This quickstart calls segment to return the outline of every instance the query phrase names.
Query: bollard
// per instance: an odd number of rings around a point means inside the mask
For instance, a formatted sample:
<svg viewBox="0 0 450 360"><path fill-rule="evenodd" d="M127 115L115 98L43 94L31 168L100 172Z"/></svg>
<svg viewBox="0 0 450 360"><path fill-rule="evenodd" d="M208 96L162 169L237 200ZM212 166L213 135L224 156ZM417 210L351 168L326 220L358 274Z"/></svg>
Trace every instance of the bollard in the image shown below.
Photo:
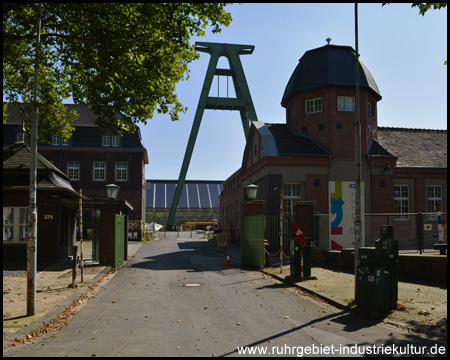
<svg viewBox="0 0 450 360"><path fill-rule="evenodd" d="M73 246L73 269L72 282L71 287L74 288L77 286L76 281L77 272L79 257L77 259L77 246Z"/></svg>

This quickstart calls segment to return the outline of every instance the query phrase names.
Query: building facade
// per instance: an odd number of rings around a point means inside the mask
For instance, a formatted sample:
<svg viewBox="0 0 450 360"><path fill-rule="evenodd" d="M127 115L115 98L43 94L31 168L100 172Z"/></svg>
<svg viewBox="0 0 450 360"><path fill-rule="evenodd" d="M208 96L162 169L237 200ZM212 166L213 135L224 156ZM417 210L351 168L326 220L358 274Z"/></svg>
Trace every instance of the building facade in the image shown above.
<svg viewBox="0 0 450 360"><path fill-rule="evenodd" d="M278 215L280 211L280 190L283 189L283 211L285 215L292 214L295 201L314 201L314 212L329 214L329 182L342 181L355 182L355 124L356 120L355 87L355 51L349 46L326 45L306 52L300 60L286 87L281 103L286 110L286 123L271 124L260 122L252 123L243 156L241 168L224 182L224 191L221 203L221 219L227 219L224 228L235 229L239 227L239 220L231 215L228 209L244 199L244 187L252 184L259 185L258 200L265 200L265 215ZM363 62L359 59L360 98L359 103L361 130L361 180L364 184L363 199L365 213L392 213L403 214L415 212L436 212L438 202L444 212L447 208L447 131L379 127L377 105L382 97L373 77ZM238 178L237 185L230 191L230 184L235 183Z"/></svg>
<svg viewBox="0 0 450 360"><path fill-rule="evenodd" d="M179 224L189 222L215 222L219 220L220 211L219 210L220 197L223 181L205 180L186 180L183 189L180 199L174 223ZM147 222L156 222L160 224L166 224L170 211L177 184L177 180L146 180L146 192Z"/></svg>
<svg viewBox="0 0 450 360"><path fill-rule="evenodd" d="M107 130L105 134L98 133L98 128L94 123L96 117L87 106L66 104L68 111L74 110L81 116L70 125L76 129L70 139L65 141L57 134L47 136L48 143L38 143L38 152L68 177L71 185L77 192L81 188L83 195L91 199L106 198L106 185L114 184L119 185L118 200L126 200L132 205L133 209L129 214L129 222L145 221L145 166L148 162L148 154L142 143L139 127L134 133L124 132L118 136ZM19 116L17 109L8 107L8 117L7 122L3 124L3 147L19 141L29 142L29 135L22 133L22 120Z"/></svg>
<svg viewBox="0 0 450 360"><path fill-rule="evenodd" d="M76 234L77 206L68 206L67 202L77 203L79 195L70 184L68 177L38 153L37 160L37 192L38 226L37 241L39 250L37 251L38 263L46 264L55 262L59 259L68 257ZM17 142L3 149L3 262L22 262L26 260L28 218L29 208L29 183L30 161L30 150L28 145L22 142Z"/></svg>

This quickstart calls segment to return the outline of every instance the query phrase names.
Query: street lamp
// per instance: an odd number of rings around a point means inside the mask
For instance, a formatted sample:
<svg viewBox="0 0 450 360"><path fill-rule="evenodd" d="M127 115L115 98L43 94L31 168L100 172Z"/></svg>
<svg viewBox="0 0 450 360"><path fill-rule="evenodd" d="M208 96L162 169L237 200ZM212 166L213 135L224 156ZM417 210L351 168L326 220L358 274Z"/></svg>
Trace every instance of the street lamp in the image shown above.
<svg viewBox="0 0 450 360"><path fill-rule="evenodd" d="M255 200L257 195L257 193L259 186L253 184L246 186L246 192L248 200Z"/></svg>
<svg viewBox="0 0 450 360"><path fill-rule="evenodd" d="M108 184L110 185L106 185L107 195L109 199L114 200L117 198L118 191L120 187L118 185L112 184Z"/></svg>

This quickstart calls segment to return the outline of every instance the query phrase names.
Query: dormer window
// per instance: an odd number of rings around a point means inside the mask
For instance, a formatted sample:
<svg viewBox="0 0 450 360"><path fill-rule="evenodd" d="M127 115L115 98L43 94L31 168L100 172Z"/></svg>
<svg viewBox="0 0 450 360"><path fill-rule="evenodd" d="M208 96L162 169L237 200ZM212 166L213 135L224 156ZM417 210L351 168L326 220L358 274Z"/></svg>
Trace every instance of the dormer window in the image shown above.
<svg viewBox="0 0 450 360"><path fill-rule="evenodd" d="M103 136L102 139L102 146L110 146L110 136Z"/></svg>
<svg viewBox="0 0 450 360"><path fill-rule="evenodd" d="M61 141L61 136L59 135L52 135L52 145L60 145Z"/></svg>
<svg viewBox="0 0 450 360"><path fill-rule="evenodd" d="M61 145L65 146L69 146L70 144L70 139L65 139L61 141Z"/></svg>
<svg viewBox="0 0 450 360"><path fill-rule="evenodd" d="M119 147L120 143L120 137L118 136L112 136L112 146L115 147Z"/></svg>
<svg viewBox="0 0 450 360"><path fill-rule="evenodd" d="M306 114L308 114L320 112L322 111L322 98L314 98L316 99L307 100L305 104L306 112Z"/></svg>

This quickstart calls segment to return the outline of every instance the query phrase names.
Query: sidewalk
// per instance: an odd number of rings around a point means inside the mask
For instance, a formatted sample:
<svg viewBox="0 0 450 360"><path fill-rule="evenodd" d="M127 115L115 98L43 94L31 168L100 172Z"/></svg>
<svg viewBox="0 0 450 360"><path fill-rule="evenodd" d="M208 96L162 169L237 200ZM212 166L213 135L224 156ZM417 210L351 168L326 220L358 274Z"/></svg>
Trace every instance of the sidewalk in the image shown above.
<svg viewBox="0 0 450 360"><path fill-rule="evenodd" d="M412 331L423 331L447 338L447 289L415 283L398 282L398 295L397 310L391 311L388 315L381 318L376 313L364 312L362 316L369 316L379 321L412 329ZM355 275L337 270L313 267L311 271L311 277L301 282L289 282L290 265L283 265L283 274L278 267L261 269L262 272L285 283L296 287L301 290L313 295L340 309L355 311L359 309L354 305L355 281ZM209 249L225 255L229 253L232 265L240 267L240 246L230 242L227 250L217 248L215 240L210 240L213 247Z"/></svg>
<svg viewBox="0 0 450 360"><path fill-rule="evenodd" d="M25 274L18 276L3 276L3 348L14 342L14 339L24 337L46 325L55 318L81 296L89 291L89 287L94 284L112 268L92 262L88 254L85 261L84 272L84 282L81 284L81 270L79 269L77 275L77 286L74 290L71 286L73 262L68 260L54 265L36 274L36 316L26 316L27 279ZM128 243L128 258L132 257L143 243Z"/></svg>

